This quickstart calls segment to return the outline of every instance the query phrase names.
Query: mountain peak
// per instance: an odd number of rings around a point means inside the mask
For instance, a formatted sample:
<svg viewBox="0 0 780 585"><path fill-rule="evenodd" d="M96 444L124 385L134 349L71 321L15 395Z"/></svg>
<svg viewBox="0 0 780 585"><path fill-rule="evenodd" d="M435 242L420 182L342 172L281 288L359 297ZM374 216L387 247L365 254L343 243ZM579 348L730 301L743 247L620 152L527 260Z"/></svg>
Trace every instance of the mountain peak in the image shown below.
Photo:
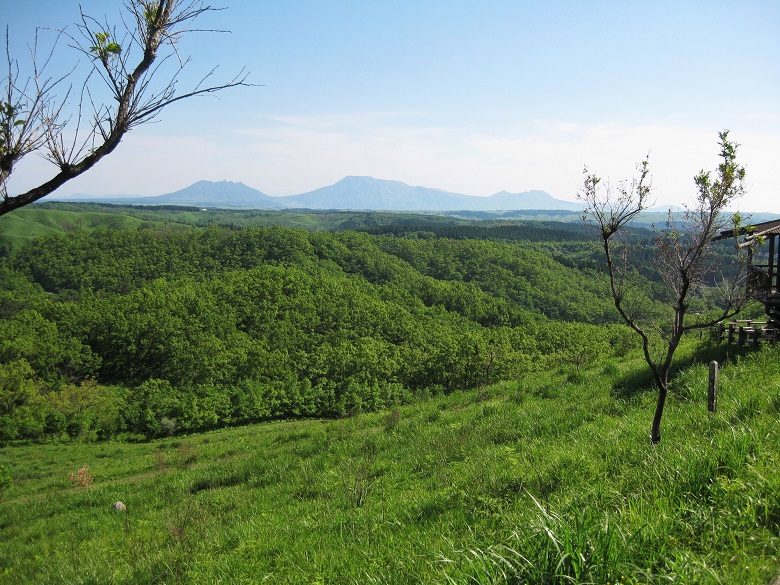
<svg viewBox="0 0 780 585"><path fill-rule="evenodd" d="M350 175L343 178L335 184L302 194L282 198L286 207L321 209L339 209L405 211L455 211L522 210L539 209L579 211L579 205L555 199L543 191L533 191L525 193L511 193L504 191L490 197L478 197L449 192L444 190L410 185L399 181L380 179L369 176L354 176Z"/></svg>
<svg viewBox="0 0 780 585"><path fill-rule="evenodd" d="M154 200L154 203L170 203L200 206L214 206L260 208L275 208L282 207L277 198L271 197L240 182L233 182L225 180L217 182L205 180L201 180L181 190L150 198L144 198L148 201Z"/></svg>
<svg viewBox="0 0 780 585"><path fill-rule="evenodd" d="M532 190L527 192L517 193L513 193L506 191L502 191L486 198L490 203L490 207L485 209L522 210L550 210L581 211L581 205L571 202L556 199L544 191L540 190Z"/></svg>

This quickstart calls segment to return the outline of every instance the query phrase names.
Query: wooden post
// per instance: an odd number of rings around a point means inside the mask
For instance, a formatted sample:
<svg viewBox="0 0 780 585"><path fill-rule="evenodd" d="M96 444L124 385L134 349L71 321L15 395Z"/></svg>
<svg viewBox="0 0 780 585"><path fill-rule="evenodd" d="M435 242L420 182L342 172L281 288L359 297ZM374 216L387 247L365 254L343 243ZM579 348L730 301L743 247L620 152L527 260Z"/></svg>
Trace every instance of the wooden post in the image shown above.
<svg viewBox="0 0 780 585"><path fill-rule="evenodd" d="M708 397L708 412L716 412L717 400L718 379L719 367L717 361L712 361L709 365L709 374Z"/></svg>
<svg viewBox="0 0 780 585"><path fill-rule="evenodd" d="M767 274L769 278L768 281L767 290L761 292L766 295L767 299L772 296L773 289L776 285L775 280L776 273L775 258L775 244L776 234L769 234L769 246L768 259ZM780 254L780 247L777 252Z"/></svg>

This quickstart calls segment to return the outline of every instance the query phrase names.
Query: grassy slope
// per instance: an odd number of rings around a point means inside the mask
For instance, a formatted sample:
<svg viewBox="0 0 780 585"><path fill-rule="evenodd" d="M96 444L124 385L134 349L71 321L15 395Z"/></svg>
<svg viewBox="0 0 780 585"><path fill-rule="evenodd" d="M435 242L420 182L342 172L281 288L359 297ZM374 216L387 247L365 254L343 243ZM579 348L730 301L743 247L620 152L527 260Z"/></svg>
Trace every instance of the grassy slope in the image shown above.
<svg viewBox="0 0 780 585"><path fill-rule="evenodd" d="M575 377L561 370L473 392L456 393L390 412L334 421L277 422L143 444L79 444L6 447L0 451L0 461L10 467L15 483L0 499L0 583L272 582L277 583L577 583L766 583L778 572L780 533L780 347L736 360L722 370L718 414L706 414L706 365L693 365L679 373L665 418L663 444L651 449L647 436L653 405L653 392L636 392L635 382L644 378L641 360L609 362ZM71 488L67 474L86 464L96 480L89 488ZM110 507L118 499L129 505L129 532L123 515Z"/></svg>
<svg viewBox="0 0 780 585"><path fill-rule="evenodd" d="M0 218L0 235L9 240L14 250L35 238L53 233L59 233L77 229L112 228L117 229L128 229L148 225L147 221L121 214L89 212L77 212L37 207L30 207L17 210Z"/></svg>
<svg viewBox="0 0 780 585"><path fill-rule="evenodd" d="M132 206L86 203L42 202L15 211L0 219L0 228L8 221L8 236L12 238L34 230L46 233L82 227L87 229L95 227L115 227L119 229L136 226L142 223L157 223L207 226L213 224L237 227L274 225L303 228L313 231L322 230L334 231L364 227L367 220L372 225L380 225L411 218L417 222L452 225L470 223L468 220L448 219L439 216L382 212L294 210L210 209L205 212L193 207L174 206ZM20 230L11 225L25 226Z"/></svg>

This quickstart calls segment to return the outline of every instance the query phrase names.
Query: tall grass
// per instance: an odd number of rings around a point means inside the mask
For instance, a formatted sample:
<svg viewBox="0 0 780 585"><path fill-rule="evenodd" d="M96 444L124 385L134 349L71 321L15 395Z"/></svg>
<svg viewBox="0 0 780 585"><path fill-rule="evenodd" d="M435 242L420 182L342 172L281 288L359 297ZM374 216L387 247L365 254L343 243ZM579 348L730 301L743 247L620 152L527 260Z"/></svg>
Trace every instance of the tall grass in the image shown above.
<svg viewBox="0 0 780 585"><path fill-rule="evenodd" d="M566 583L770 583L780 568L780 348L769 348L731 361L722 371L718 413L706 413L706 366L694 360L676 376L666 416L664 442L651 448L647 434L655 400L651 388L615 392L628 378L641 379L640 359L602 364L573 377L564 369L471 392L457 393L386 412L339 420L266 424L139 444L118 443L14 446L0 450L0 463L7 467L14 482L0 497L0 582L17 583ZM67 478L85 465L94 479L90 486L74 487ZM128 506L129 521L111 506L119 499Z"/></svg>

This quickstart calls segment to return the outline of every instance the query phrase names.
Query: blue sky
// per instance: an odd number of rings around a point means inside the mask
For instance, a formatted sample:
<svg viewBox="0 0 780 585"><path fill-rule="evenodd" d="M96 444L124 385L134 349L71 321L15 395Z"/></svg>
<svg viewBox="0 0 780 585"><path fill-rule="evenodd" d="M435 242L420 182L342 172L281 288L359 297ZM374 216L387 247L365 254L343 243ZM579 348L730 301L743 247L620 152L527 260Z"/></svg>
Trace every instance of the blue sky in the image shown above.
<svg viewBox="0 0 780 585"><path fill-rule="evenodd" d="M180 189L200 179L241 181L270 195L289 195L331 184L348 175L366 175L474 195L542 189L561 199L574 200L584 167L615 181L632 176L635 164L649 152L658 204L681 204L694 194L692 176L701 169L716 169L718 130L729 128L748 171L750 191L738 205L744 211L780 211L780 192L776 178L780 153L780 1L565 2L403 0L381 1L223 0L224 10L206 15L197 23L204 28L229 29L231 34L197 33L184 38L179 49L192 57L191 80L218 64L217 79L227 79L245 66L258 87L230 89L218 99L201 98L179 103L162 113L159 122L133 129L118 150L85 175L62 188L60 193L155 195ZM0 20L10 27L12 52L24 51L37 26L59 27L77 21L79 3L60 0L0 1ZM37 158L20 168L10 189L20 191L51 171ZM116 21L121 1L82 0L84 12ZM77 58L63 44L64 62Z"/></svg>

